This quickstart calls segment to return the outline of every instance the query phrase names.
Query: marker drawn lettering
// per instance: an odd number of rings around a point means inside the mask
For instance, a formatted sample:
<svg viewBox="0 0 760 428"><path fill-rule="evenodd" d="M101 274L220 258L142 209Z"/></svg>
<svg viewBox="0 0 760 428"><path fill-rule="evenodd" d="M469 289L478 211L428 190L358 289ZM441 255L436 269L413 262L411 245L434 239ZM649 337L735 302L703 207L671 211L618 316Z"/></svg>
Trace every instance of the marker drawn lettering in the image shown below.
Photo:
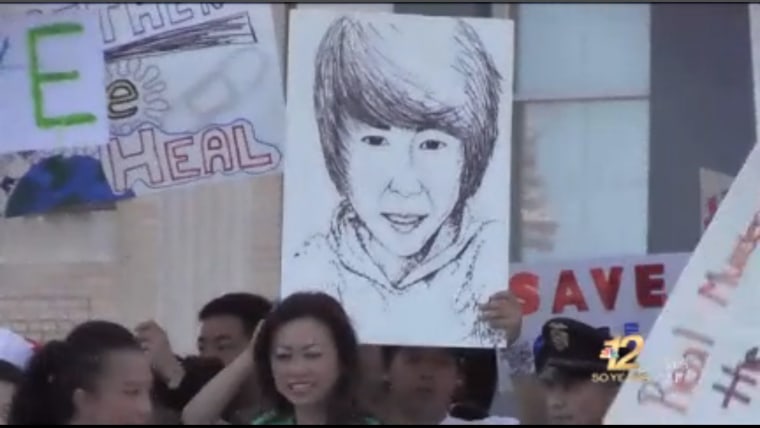
<svg viewBox="0 0 760 428"><path fill-rule="evenodd" d="M51 37L82 33L84 31L82 25L75 23L57 23L28 29L27 40L30 80L32 85L32 94L34 109L34 115L37 126L42 129L48 129L61 126L66 127L97 122L96 116L90 113L73 113L65 116L49 117L45 116L43 85L80 79L77 70L62 72L40 72L40 60L37 46L41 39Z"/></svg>
<svg viewBox="0 0 760 428"><path fill-rule="evenodd" d="M754 347L747 351L744 360L737 364L735 368L726 365L722 366L722 373L732 376L729 386L726 386L717 382L713 384L712 389L723 394L722 408L727 408L733 399L747 406L751 401L749 395L738 390L741 383L754 387L757 385L757 380L746 372L756 374L760 373L760 358L758 358L758 347Z"/></svg>

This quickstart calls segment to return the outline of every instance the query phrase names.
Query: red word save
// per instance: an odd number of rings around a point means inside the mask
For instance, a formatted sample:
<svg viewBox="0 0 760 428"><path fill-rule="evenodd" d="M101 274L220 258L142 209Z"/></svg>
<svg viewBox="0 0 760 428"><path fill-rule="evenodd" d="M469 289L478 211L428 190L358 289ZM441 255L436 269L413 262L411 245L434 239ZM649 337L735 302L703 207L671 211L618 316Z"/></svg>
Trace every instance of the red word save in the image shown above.
<svg viewBox="0 0 760 428"><path fill-rule="evenodd" d="M633 275L635 284L637 301L641 307L663 307L667 297L663 275L665 270L664 263L642 264L627 268L620 266L613 266L608 268L596 267L588 270L595 289L604 309L611 311L615 309L619 292L624 275ZM567 269L560 272L556 278L542 278L538 275L529 271L518 272L511 275L508 288L519 298L523 300L523 312L525 316L537 311L541 303L541 294L538 287L548 287L555 289L552 305L552 314L561 314L571 305L579 311L589 311L588 300L591 296L584 294L575 270Z"/></svg>

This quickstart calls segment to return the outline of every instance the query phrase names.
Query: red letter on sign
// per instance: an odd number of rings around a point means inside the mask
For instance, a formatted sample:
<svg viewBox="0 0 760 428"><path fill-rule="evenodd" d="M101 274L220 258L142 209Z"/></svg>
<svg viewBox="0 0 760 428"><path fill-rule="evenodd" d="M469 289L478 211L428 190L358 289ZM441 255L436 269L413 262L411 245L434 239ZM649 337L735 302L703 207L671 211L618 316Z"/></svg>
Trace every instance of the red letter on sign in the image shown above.
<svg viewBox="0 0 760 428"><path fill-rule="evenodd" d="M591 275L603 305L605 309L610 311L614 310L619 290L621 283L621 279L624 267L616 266L611 268L609 276L605 276L605 271L601 268L595 268L591 269Z"/></svg>
<svg viewBox="0 0 760 428"><path fill-rule="evenodd" d="M664 264L651 264L649 265L639 265L635 267L636 291L637 299L640 306L645 307L660 307L664 306L667 297L665 289L665 284L662 277L664 273Z"/></svg>
<svg viewBox="0 0 760 428"><path fill-rule="evenodd" d="M588 307L582 292L577 282L577 280L572 270L563 270L560 274L556 290L552 312L555 314L564 312L565 306L574 305L580 311L587 311Z"/></svg>
<svg viewBox="0 0 760 428"><path fill-rule="evenodd" d="M509 289L517 298L523 302L523 315L530 315L538 310L540 302L540 298L538 290L539 284L539 277L533 273L527 272L519 272L511 277L509 283Z"/></svg>

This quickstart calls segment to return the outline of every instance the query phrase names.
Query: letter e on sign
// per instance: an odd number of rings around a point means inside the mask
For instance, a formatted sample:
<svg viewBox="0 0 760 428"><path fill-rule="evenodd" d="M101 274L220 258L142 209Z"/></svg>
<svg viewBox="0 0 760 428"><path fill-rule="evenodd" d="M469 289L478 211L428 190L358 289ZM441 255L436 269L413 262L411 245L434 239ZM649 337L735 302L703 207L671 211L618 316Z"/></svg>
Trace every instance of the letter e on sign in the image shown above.
<svg viewBox="0 0 760 428"><path fill-rule="evenodd" d="M0 128L4 137L0 143L0 153L34 150L58 150L65 147L101 146L109 140L109 126L105 88L106 70L103 43L97 11L80 9L59 13L4 16L0 17L0 48L3 52L3 63L0 67L0 95L9 102L0 104Z"/></svg>
<svg viewBox="0 0 760 428"><path fill-rule="evenodd" d="M34 106L34 116L38 127L45 129L56 127L66 127L92 123L97 120L96 116L90 113L72 113L64 116L52 117L46 117L44 111L44 99L43 84L74 80L78 80L80 75L78 71L50 72L41 72L40 67L40 61L38 47L40 40L47 37L55 37L83 33L83 28L81 24L72 22L62 22L30 28L27 33L27 37L30 77L32 88L32 94Z"/></svg>

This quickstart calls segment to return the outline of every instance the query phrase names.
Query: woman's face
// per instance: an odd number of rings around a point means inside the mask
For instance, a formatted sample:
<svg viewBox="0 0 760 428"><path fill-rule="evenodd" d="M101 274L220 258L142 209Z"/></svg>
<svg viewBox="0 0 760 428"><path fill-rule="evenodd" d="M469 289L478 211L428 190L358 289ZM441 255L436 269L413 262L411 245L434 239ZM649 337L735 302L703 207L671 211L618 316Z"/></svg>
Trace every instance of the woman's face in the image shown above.
<svg viewBox="0 0 760 428"><path fill-rule="evenodd" d="M96 425L142 425L150 422L152 415L151 391L153 380L151 369L148 359L142 352L134 350L122 350L106 354L102 374L96 383L94 391L77 390L75 394L75 403L77 407L77 415L81 422Z"/></svg>
<svg viewBox="0 0 760 428"><path fill-rule="evenodd" d="M0 381L0 425L7 425L7 420L9 413L11 402L16 389L16 386L10 382Z"/></svg>
<svg viewBox="0 0 760 428"><path fill-rule="evenodd" d="M546 384L546 401L549 423L555 425L600 425L605 414L616 395L616 389L605 384L595 383L590 380L570 382Z"/></svg>
<svg viewBox="0 0 760 428"><path fill-rule="evenodd" d="M276 389L281 394L296 407L318 405L324 404L332 391L340 375L340 364L335 342L329 329L322 323L312 318L304 318L291 321L285 324L274 334L270 361Z"/></svg>
<svg viewBox="0 0 760 428"><path fill-rule="evenodd" d="M464 166L464 153L462 141L453 136L435 129L408 130L390 127L386 129L372 127L352 120L344 137L348 153L348 196L354 209L375 237L390 251L400 256L409 256L418 253L452 213L459 199L461 174Z"/></svg>

